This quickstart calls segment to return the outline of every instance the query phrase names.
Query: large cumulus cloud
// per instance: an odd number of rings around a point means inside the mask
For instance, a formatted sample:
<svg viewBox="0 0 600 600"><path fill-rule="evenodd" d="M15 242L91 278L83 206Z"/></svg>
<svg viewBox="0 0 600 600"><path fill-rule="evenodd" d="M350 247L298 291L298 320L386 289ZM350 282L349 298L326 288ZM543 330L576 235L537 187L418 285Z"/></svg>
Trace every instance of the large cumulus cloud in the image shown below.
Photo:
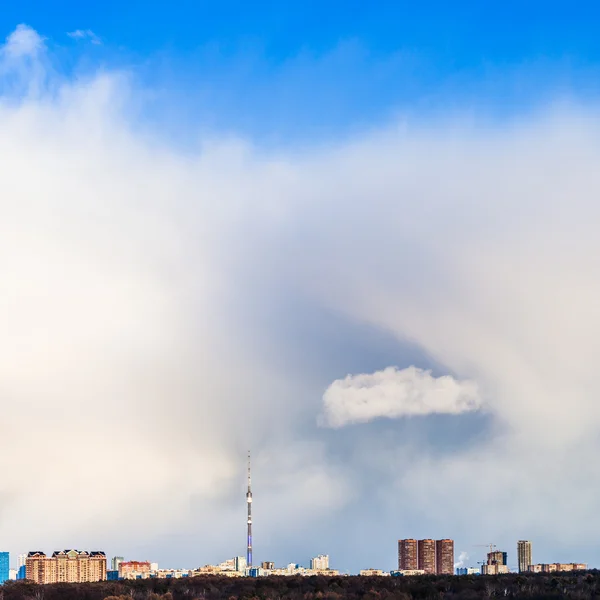
<svg viewBox="0 0 600 600"><path fill-rule="evenodd" d="M127 106L136 91L123 75L107 73L76 81L61 81L48 70L43 40L31 29L19 28L2 50L3 101L0 107L0 253L2 284L0 299L0 398L3 409L3 538L11 550L97 545L137 558L154 558L173 564L215 561L244 550L243 468L246 448L256 454L257 556L281 562L328 550L341 567L394 566L394 538L410 535L452 536L461 544L495 542L511 551L518 538L534 538L537 559L591 560L600 475L594 461L600 418L596 361L600 324L598 249L598 123L594 111L565 107L502 127L450 117L429 127L399 123L332 147L267 153L232 137L204 139L197 152L183 151L146 130ZM376 371L390 364L425 368L475 382L486 401L485 423L464 415L424 416L411 422L412 438L401 419L331 431L316 427L324 388L347 373ZM357 340L375 340L362 332L349 351L343 339L362 327L380 336L389 349L378 364Z"/></svg>

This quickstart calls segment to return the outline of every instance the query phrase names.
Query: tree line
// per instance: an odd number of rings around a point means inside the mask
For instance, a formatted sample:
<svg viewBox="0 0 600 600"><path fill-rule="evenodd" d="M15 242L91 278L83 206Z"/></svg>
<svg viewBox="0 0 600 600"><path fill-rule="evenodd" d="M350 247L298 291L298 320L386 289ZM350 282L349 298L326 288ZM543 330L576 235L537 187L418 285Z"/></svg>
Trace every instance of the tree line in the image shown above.
<svg viewBox="0 0 600 600"><path fill-rule="evenodd" d="M570 598L577 600L594 599L600 600L600 570L572 573L538 574L511 574L495 576L439 576L383 577L334 576L235 578L210 576L176 579L157 579L110 581L80 584L58 584L40 585L26 581L9 581L0 586L0 600L414 600L466 600L508 598L525 598L535 600Z"/></svg>

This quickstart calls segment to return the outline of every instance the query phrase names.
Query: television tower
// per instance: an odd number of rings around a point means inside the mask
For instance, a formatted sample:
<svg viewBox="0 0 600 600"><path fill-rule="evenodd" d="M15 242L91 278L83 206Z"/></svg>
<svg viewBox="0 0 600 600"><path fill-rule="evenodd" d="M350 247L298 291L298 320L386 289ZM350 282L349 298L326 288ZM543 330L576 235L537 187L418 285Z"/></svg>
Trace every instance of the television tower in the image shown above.
<svg viewBox="0 0 600 600"><path fill-rule="evenodd" d="M252 566L252 521L251 510L252 502L251 479L250 451L248 451L248 490L246 495L247 503L247 566L250 567Z"/></svg>

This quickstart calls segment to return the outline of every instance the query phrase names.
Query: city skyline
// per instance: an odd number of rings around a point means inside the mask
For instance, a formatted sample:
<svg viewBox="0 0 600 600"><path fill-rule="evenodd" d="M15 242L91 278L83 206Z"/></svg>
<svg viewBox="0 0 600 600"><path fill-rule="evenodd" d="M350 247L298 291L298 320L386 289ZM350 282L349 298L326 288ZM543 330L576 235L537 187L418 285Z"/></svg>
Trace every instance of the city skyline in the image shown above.
<svg viewBox="0 0 600 600"><path fill-rule="evenodd" d="M286 566L276 565L275 561L262 561L260 566L249 565L244 557L238 556L216 564L187 569L160 568L157 562L124 559L123 555L110 558L110 571L107 555L101 551L90 552L68 549L54 552L49 556L41 551L32 551L18 556L19 570L9 569L9 552L0 553L0 574L5 575L2 581L27 579L40 584L61 583L82 583L96 581L159 578L174 578L216 575L231 577L304 576L318 575L337 576L341 574L339 569L331 568L329 555L320 554L311 558L309 568L292 562ZM589 570L587 563L532 563L532 542L528 540L517 541L518 570L511 570L508 566L508 551L495 550L496 544L490 544L486 562L479 562L480 568L464 566L464 552L460 555L459 563L454 563L454 541L446 538L441 540L425 539L421 540L409 539L398 540L398 569L390 571L370 567L362 569L354 575L367 576L394 576L417 577L437 576L490 575L494 576L515 573L556 573Z"/></svg>
<svg viewBox="0 0 600 600"><path fill-rule="evenodd" d="M0 552L0 583L9 579L29 579L37 583L82 582L110 579L149 577L158 572L158 563L149 561L125 560L123 556L113 556L109 563L106 554L100 550L91 552L70 549L53 552L49 557L40 550L18 555L17 569L10 569L9 552ZM486 575L510 573L507 551L498 549L498 545L489 543L486 561L477 561L482 567L478 570L463 564L468 557L465 552L460 552L459 563L455 562L454 540L449 538L437 539L428 538L420 539L409 538L397 540L397 571L406 575L462 575L477 572ZM252 501L251 452L247 451L247 489L245 495L247 509L246 528L246 559L238 556L221 563L220 566L206 565L197 568L195 572L208 574L233 571L251 576L259 576L271 574L288 574L292 563L286 568L276 567L274 561L261 561L259 566L253 566L252 525ZM532 563L532 542L528 540L518 540L516 547L517 572L550 572L588 569L587 563ZM321 554L310 558L308 569L295 565L301 571L338 574L341 570L330 568L329 555ZM359 574L383 575L392 573L385 570L361 567Z"/></svg>
<svg viewBox="0 0 600 600"><path fill-rule="evenodd" d="M0 582L10 579L30 579L38 583L95 581L105 579L111 573L118 573L118 578L128 578L128 574L146 577L158 570L157 562L132 560L125 560L123 556L113 556L109 563L105 553L100 551L88 552L71 549L53 552L50 557L38 550L18 555L17 569L10 569L9 552L0 552ZM481 566L480 570L462 564L468 557L465 551L460 553L459 562L455 562L454 539L411 538L397 540L397 570L408 575L462 575L477 571L487 575L509 573L508 552L497 548L497 544L489 544L486 561L477 561ZM247 451L247 489L245 495L247 509L246 528L246 558L240 557L221 563L220 569L239 571L247 574L263 575L272 571L278 573L281 567L275 567L275 562L262 560L259 567L253 567L252 556L252 505L251 452ZM587 563L532 563L532 542L528 540L518 540L516 547L517 572L549 572L588 569ZM329 555L320 554L309 559L309 571L339 573L340 569L330 570ZM393 571L361 567L358 574L389 574ZM205 565L196 569L206 573L218 572L213 565ZM95 563L99 559L103 560L102 568L87 566L90 559ZM14 573L14 577L9 575L9 570Z"/></svg>
<svg viewBox="0 0 600 600"><path fill-rule="evenodd" d="M278 565L273 561L262 561L255 567L247 557L237 556L217 564L206 564L193 569L177 568L159 568L158 562L126 559L122 556L113 556L109 561L105 552L68 549L47 554L39 550L17 555L18 569L10 569L9 552L0 552L0 583L9 580L29 580L39 584L64 583L78 583L135 579L192 577L206 575L218 575L232 577L260 577L302 575L306 576L315 575L338 576L345 573L331 567L329 554L321 554L311 557L308 568L294 562L284 566ZM438 539L427 538L421 539L408 538L397 540L397 569L389 571L373 567L361 568L357 574L361 576L388 576L425 577L429 575L447 576L480 575L501 575L513 573L552 573L582 571L590 569L588 563L533 563L531 540L518 540L516 544L517 569L509 569L508 552L491 543L484 545L488 550L485 561L477 561L481 568L464 565L469 557L462 551L456 564L455 560L454 540L448 538ZM247 477L248 482L247 503L251 497L250 452L248 452Z"/></svg>

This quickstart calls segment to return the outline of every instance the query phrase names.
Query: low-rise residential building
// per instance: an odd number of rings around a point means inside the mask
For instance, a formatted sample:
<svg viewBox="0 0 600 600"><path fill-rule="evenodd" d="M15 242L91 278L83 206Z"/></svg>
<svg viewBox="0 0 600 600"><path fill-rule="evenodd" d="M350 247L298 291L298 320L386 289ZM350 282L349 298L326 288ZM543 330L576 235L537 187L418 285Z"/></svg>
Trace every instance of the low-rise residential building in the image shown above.
<svg viewBox="0 0 600 600"><path fill-rule="evenodd" d="M221 568L217 565L205 565L195 570L200 575L211 575L209 574L217 575L222 573L222 572Z"/></svg>
<svg viewBox="0 0 600 600"><path fill-rule="evenodd" d="M245 576L245 572L228 570L229 571L224 571L220 573L221 576L228 577L240 577Z"/></svg>
<svg viewBox="0 0 600 600"><path fill-rule="evenodd" d="M124 561L119 563L118 568L119 579L130 579L145 578L149 577L151 570L151 563L147 561Z"/></svg>
<svg viewBox="0 0 600 600"><path fill-rule="evenodd" d="M456 575L462 576L467 575L479 575L481 571L477 568L471 567L460 567L456 569Z"/></svg>
<svg viewBox="0 0 600 600"><path fill-rule="evenodd" d="M364 570L360 570L359 575L368 577L375 576L390 576L390 573L379 569L362 569Z"/></svg>
<svg viewBox="0 0 600 600"><path fill-rule="evenodd" d="M305 571L304 567L294 563L290 563L283 569L286 571L286 575L300 575L304 574Z"/></svg>
<svg viewBox="0 0 600 600"><path fill-rule="evenodd" d="M587 570L587 564L583 563L548 563L544 564L538 564L530 565L527 572L538 573L546 573L561 572L578 571Z"/></svg>
<svg viewBox="0 0 600 600"><path fill-rule="evenodd" d="M425 570L421 569L401 569L397 570L391 571L391 576L416 576L425 575Z"/></svg>
<svg viewBox="0 0 600 600"><path fill-rule="evenodd" d="M235 558L233 558L225 561L219 564L218 566L221 571L234 570L236 570L236 562Z"/></svg>
<svg viewBox="0 0 600 600"><path fill-rule="evenodd" d="M542 572L545 573L550 573L557 572L557 566L556 562L551 564L542 564Z"/></svg>
<svg viewBox="0 0 600 600"><path fill-rule="evenodd" d="M252 567L246 570L246 574L251 577L278 576L325 576L329 577L334 576L339 576L339 571L332 569L308 569L294 563L290 563L285 567L277 569L272 561L264 561L261 565ZM217 574L224 575L231 573L238 576L244 573L233 571L221 571Z"/></svg>
<svg viewBox="0 0 600 600"><path fill-rule="evenodd" d="M541 573L542 571L542 564L536 564L532 565L529 565L527 569L527 572L534 573Z"/></svg>
<svg viewBox="0 0 600 600"><path fill-rule="evenodd" d="M160 579L172 578L176 579L190 576L191 571L187 569L158 569L152 572L151 572L150 576Z"/></svg>
<svg viewBox="0 0 600 600"><path fill-rule="evenodd" d="M484 575L492 575L507 574L510 572L508 566L506 565L494 563L495 564L483 564L481 567L481 573Z"/></svg>
<svg viewBox="0 0 600 600"><path fill-rule="evenodd" d="M247 571L246 557L238 556L222 562L217 565L205 565L194 570L193 569L193 574L204 575L210 574L214 575L235 576L245 575Z"/></svg>

